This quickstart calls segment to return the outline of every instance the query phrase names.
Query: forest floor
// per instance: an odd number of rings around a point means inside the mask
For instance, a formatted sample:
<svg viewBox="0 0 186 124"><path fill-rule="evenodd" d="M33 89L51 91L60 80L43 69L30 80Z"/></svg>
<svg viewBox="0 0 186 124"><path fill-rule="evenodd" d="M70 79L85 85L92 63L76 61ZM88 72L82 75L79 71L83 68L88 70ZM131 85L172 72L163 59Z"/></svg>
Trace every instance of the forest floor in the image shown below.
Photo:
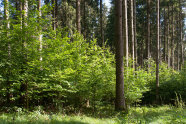
<svg viewBox="0 0 186 124"><path fill-rule="evenodd" d="M128 114L112 114L114 115L106 118L91 117L84 115L73 115L53 114L45 114L39 111L30 112L25 113L18 110L17 112L11 114L5 113L1 113L0 116L0 124L126 124L176 124L186 124L186 108L176 108L172 106L162 106L158 107L132 107L129 112Z"/></svg>

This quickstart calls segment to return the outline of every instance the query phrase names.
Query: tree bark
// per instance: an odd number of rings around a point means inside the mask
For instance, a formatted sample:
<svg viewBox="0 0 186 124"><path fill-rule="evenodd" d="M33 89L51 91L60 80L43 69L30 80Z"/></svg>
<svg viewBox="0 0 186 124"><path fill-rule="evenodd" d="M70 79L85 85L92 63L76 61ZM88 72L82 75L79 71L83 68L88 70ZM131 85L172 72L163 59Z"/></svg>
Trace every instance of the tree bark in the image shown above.
<svg viewBox="0 0 186 124"><path fill-rule="evenodd" d="M116 14L115 15L116 20L115 25L115 32L116 48L116 97L115 106L115 110L120 111L121 111L125 110L125 106L124 91L124 76L123 53L123 47L124 43L123 45L122 34L122 0L116 0L115 3Z"/></svg>
<svg viewBox="0 0 186 124"><path fill-rule="evenodd" d="M4 15L6 23L5 21L5 23L6 35L8 43L8 52L7 50L8 54L8 60L10 63L11 59L11 46L8 38L9 34L10 25L9 20L9 1L8 0L4 0ZM10 100L11 102L10 97L11 99L10 88L10 80L9 79L11 67L9 64L8 68L7 81L7 85L6 83L7 86L6 91L7 89L6 93L7 101L6 100L8 106L9 104L10 106Z"/></svg>
<svg viewBox="0 0 186 124"><path fill-rule="evenodd" d="M53 30L56 30L56 12L57 4L57 0L52 0L52 24Z"/></svg>
<svg viewBox="0 0 186 124"><path fill-rule="evenodd" d="M123 23L124 31L123 29L124 43L124 56L126 60L126 65L128 68L128 24L127 9L127 0L123 0L123 20L124 18Z"/></svg>
<svg viewBox="0 0 186 124"><path fill-rule="evenodd" d="M100 0L100 27L101 39L100 38L102 47L104 45L104 41L103 28L103 20L102 16L103 18L102 8L103 10L102 5L102 0Z"/></svg>
<svg viewBox="0 0 186 124"><path fill-rule="evenodd" d="M166 46L166 42L167 36L166 36L167 22L166 13L166 9L164 7L164 51L162 52L164 52L163 56L164 60L165 63L167 59L166 58L166 51L167 47Z"/></svg>
<svg viewBox="0 0 186 124"><path fill-rule="evenodd" d="M27 108L28 110L28 82L26 80L28 79L23 79L21 80L20 93L21 93L20 98L20 102L21 106ZM27 27L27 23L28 11L28 0L23 0L25 1L20 0L20 8L21 24L21 28L23 29ZM22 42L22 57L23 57L21 70L21 74L24 74L26 70L25 65L26 67L27 61L27 53L26 49L27 45L26 40L27 42L26 32L23 32L26 34L23 34L23 36L21 40Z"/></svg>
<svg viewBox="0 0 186 124"><path fill-rule="evenodd" d="M171 49L171 60L172 58L171 63L173 70L174 68L174 6L172 3L172 36Z"/></svg>
<svg viewBox="0 0 186 124"><path fill-rule="evenodd" d="M182 54L184 54L183 50L184 52L183 38L182 34L183 36L182 31L182 13L181 0L179 0L179 4L180 10L179 9L180 13L179 16L180 14L180 37L181 51L181 60L180 67L181 71L184 67L183 68L184 64L184 55Z"/></svg>
<svg viewBox="0 0 186 124"><path fill-rule="evenodd" d="M9 20L9 6L8 8L9 4L8 6L9 2L8 0L4 0L4 14L6 22L6 24L5 28L7 31L10 27Z"/></svg>
<svg viewBox="0 0 186 124"><path fill-rule="evenodd" d="M151 32L150 27L151 26L150 23L150 10L151 12L150 6L151 0L147 0L147 36L146 49L147 60L151 59L150 58L150 43L151 37L150 36ZM148 61L148 70L150 68L150 64Z"/></svg>
<svg viewBox="0 0 186 124"><path fill-rule="evenodd" d="M132 66L135 70L135 64L134 59L135 61L134 52L134 22L133 13L134 15L133 10L133 0L130 0L130 19L131 23L129 24L131 24L130 29L131 27L130 32L131 37L132 49L132 57L133 63L132 61Z"/></svg>
<svg viewBox="0 0 186 124"><path fill-rule="evenodd" d="M179 42L182 40L179 41L179 40L177 40L177 71L179 71L179 60L181 59L179 58ZM178 32L177 35L179 35L179 31ZM178 22L178 25L179 25L179 22ZM178 38L178 39L180 39ZM178 27L179 27L179 26Z"/></svg>
<svg viewBox="0 0 186 124"><path fill-rule="evenodd" d="M157 47L156 62L156 101L158 105L159 101L159 31L160 33L159 24L159 0L157 0L156 3L156 9L157 17L156 18L157 24L156 28L157 26L157 33L156 31L157 35L156 33L157 40L156 38L157 42Z"/></svg>
<svg viewBox="0 0 186 124"><path fill-rule="evenodd" d="M170 35L169 37L170 33L170 13L169 4L168 7L168 12L167 25L168 25L167 28L167 56L168 68L170 68Z"/></svg>
<svg viewBox="0 0 186 124"><path fill-rule="evenodd" d="M137 36L136 27L136 0L133 0L133 5L134 11L133 15L134 13L134 50L135 64L135 70L137 70L137 66L138 62L137 59L138 61L137 50L137 39L136 34Z"/></svg>
<svg viewBox="0 0 186 124"><path fill-rule="evenodd" d="M81 32L81 24L80 19L81 21L80 8L80 0L76 0L76 20L77 30L80 34Z"/></svg>
<svg viewBox="0 0 186 124"><path fill-rule="evenodd" d="M83 34L85 39L86 37L86 0L84 0L83 3L84 3L83 6L83 21L84 27Z"/></svg>
<svg viewBox="0 0 186 124"><path fill-rule="evenodd" d="M55 26L57 29L58 24L57 26L58 19L57 21L58 13L58 0L55 0Z"/></svg>
<svg viewBox="0 0 186 124"><path fill-rule="evenodd" d="M39 26L39 41L40 45L39 48L40 56L40 60L41 62L43 58L42 57L42 51L43 47L42 42L42 36L41 32L42 32L41 26ZM38 13L39 11L38 16L38 22L40 25L41 21L41 0L38 0Z"/></svg>
<svg viewBox="0 0 186 124"><path fill-rule="evenodd" d="M160 22L161 17L160 16L160 9L159 11L159 64L161 64L162 60L162 54L161 50L162 44L162 31L161 28L162 30L161 26L162 26ZM161 8L160 4L159 7L160 8Z"/></svg>

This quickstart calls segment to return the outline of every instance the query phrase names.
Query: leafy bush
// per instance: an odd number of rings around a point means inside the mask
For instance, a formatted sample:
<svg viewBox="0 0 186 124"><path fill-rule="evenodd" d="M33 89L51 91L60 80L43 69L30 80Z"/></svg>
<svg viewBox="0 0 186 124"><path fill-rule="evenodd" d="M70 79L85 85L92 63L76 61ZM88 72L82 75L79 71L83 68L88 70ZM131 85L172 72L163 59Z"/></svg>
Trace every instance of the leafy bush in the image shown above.
<svg viewBox="0 0 186 124"><path fill-rule="evenodd" d="M5 98L7 95L7 88L9 88L9 94L11 94L11 99L12 105L20 105L20 100L22 96L26 97L30 107L41 105L54 110L60 106L65 107L78 108L89 107L89 105L95 109L96 107L110 104L114 105L115 93L115 57L113 53L111 53L109 48L97 46L97 40L86 42L82 36L78 34L73 34L70 38L67 34L66 29L60 29L55 32L49 26L47 31L43 31L43 37L42 41L43 47L42 51L38 50L40 43L37 38L39 34L32 33L37 27L25 27L25 31L23 34L19 34L22 30L20 24L15 24L10 37L11 42L4 42L6 46L9 43L13 46L11 59L8 58L8 54L6 50L2 53L6 56L2 56L1 62L3 63L0 69L2 70L0 74L2 78L1 83L2 81L1 89L1 93L0 97L6 102ZM140 101L141 95L149 89L146 86L147 83L148 73L141 68L136 71L129 67L126 71L125 75L125 92L128 105ZM18 40L26 37L27 46L24 49L20 47L23 43ZM21 89L24 82L27 88L22 91ZM10 66L5 64L6 61L9 61ZM1 35L2 38L6 38L6 35ZM31 18L30 23L34 23L33 21ZM11 83L7 83L11 78ZM26 54L26 60L24 57ZM43 60L40 60L41 56ZM11 75L8 75L10 71Z"/></svg>
<svg viewBox="0 0 186 124"><path fill-rule="evenodd" d="M125 83L125 95L127 104L129 105L133 103L138 102L138 103L141 102L141 98L143 97L143 94L149 90L148 86L147 86L150 74L146 71L139 67L136 72L133 68L127 67L129 68L125 68L124 85Z"/></svg>
<svg viewBox="0 0 186 124"><path fill-rule="evenodd" d="M177 98L176 94L179 94L177 95L182 97L181 98L183 101L184 102L186 101L186 97L185 93L186 89L185 90L186 80L185 75L186 73L184 69L183 70L179 72L167 67L167 64L163 63L160 64L159 79L160 83L159 88L160 102L163 104L174 104L177 99L176 96ZM151 79L148 84L149 88L150 86L150 91L144 94L144 96L143 100L142 100L144 104L151 104L155 103L156 87L155 71L152 70L155 70L155 62L152 61L151 64L151 70L149 70L149 73L151 73Z"/></svg>

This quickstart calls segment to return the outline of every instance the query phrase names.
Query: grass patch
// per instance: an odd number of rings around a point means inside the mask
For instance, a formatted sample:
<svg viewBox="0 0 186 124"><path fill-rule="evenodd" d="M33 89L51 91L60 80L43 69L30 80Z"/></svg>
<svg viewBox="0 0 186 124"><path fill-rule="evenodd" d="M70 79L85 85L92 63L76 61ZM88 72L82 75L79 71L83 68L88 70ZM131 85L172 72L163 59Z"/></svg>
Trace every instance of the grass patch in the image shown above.
<svg viewBox="0 0 186 124"><path fill-rule="evenodd" d="M28 113L23 112L19 111L14 113L4 113L0 114L0 124L123 124L127 123L132 124L140 124L138 123L145 124L182 124L186 123L186 109L181 108L177 108L170 106L162 106L160 107L136 107L131 108L128 114L126 115L118 115L116 114L108 118L102 118L90 117L83 115L80 116L74 115L69 116L61 114L47 114L41 111L28 112Z"/></svg>
<svg viewBox="0 0 186 124"><path fill-rule="evenodd" d="M157 108L151 107L143 107L139 108L139 107L131 109L128 115L128 122L131 123L139 123L156 124L186 124L186 109L181 108L177 108L170 106L163 106L159 107L155 107Z"/></svg>

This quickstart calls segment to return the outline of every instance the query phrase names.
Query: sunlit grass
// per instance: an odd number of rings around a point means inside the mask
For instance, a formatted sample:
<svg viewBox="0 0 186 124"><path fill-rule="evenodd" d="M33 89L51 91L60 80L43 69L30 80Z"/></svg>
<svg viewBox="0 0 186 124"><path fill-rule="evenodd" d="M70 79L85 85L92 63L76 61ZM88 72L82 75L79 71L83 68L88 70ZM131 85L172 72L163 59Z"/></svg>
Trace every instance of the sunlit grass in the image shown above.
<svg viewBox="0 0 186 124"><path fill-rule="evenodd" d="M181 108L177 108L170 106L164 106L162 107L156 107L158 108L150 107L143 107L139 108L139 107L131 109L129 115L128 114L128 119L130 122L131 123L142 123L159 124L182 124L186 123L186 109Z"/></svg>
<svg viewBox="0 0 186 124"><path fill-rule="evenodd" d="M186 109L181 108L177 108L170 106L163 106L161 107L136 107L131 108L128 114L126 115L121 115L115 114L112 116L108 118L102 118L90 117L83 115L80 116L76 115L71 115L55 114L47 114L43 112L39 111L30 112L28 113L22 112L18 112L10 114L4 113L0 115L0 124L126 124L124 123L131 124L140 124L138 123L145 124L185 124L186 122Z"/></svg>

